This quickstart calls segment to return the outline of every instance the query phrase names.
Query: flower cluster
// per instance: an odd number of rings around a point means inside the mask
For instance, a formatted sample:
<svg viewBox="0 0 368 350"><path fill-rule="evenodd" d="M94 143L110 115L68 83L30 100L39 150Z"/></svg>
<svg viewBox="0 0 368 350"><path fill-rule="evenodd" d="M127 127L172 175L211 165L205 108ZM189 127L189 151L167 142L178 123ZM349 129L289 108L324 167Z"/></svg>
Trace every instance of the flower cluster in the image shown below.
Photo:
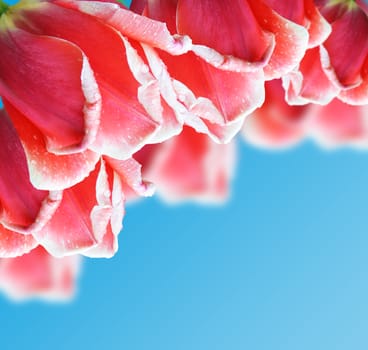
<svg viewBox="0 0 368 350"><path fill-rule="evenodd" d="M111 257L117 250L126 200L152 195L154 186L161 196L170 201L193 199L206 202L221 202L226 198L235 163L235 145L232 141L239 131L247 142L266 147L285 147L310 136L326 146L367 144L368 82L368 6L364 1L342 0L237 0L229 2L218 0L134 0L129 8L113 0L23 0L10 7L0 0L0 94L3 104L0 116L0 287L13 297L41 296L60 299L71 295L78 270L78 256Z"/></svg>

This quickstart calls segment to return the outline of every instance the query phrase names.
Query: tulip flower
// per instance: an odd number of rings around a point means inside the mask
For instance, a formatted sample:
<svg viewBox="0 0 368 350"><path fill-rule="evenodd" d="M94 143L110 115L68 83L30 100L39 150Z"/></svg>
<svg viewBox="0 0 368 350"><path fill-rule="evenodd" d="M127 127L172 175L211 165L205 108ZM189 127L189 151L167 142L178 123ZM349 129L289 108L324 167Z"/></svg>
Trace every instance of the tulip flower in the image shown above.
<svg viewBox="0 0 368 350"><path fill-rule="evenodd" d="M92 1L59 1L23 0L13 6L2 5L0 20L0 95L16 129L28 125L32 127L27 142L23 142L31 172L32 181L36 187L58 190L67 188L79 182L94 169L98 160L95 154L102 154L119 159L129 159L131 155L147 143L159 142L181 131L181 116L175 114L168 106L172 103L166 87L152 73L143 56L140 40L144 39L138 29L145 25L161 28L160 24L138 15L115 3L99 3L106 7L105 15L114 10L125 15L124 30L120 32L98 17L85 13L98 6ZM178 47L178 52L185 50L180 41L168 34L161 41L166 40L165 44ZM60 168L54 163L59 161L54 155L65 156L70 166ZM46 162L51 165L43 168ZM83 6L83 12L77 9ZM77 169L72 164L79 164Z"/></svg>
<svg viewBox="0 0 368 350"><path fill-rule="evenodd" d="M302 104L312 102L322 104L326 104L336 97L349 104L356 105L363 105L368 103L368 24L367 5L360 1L341 0L337 1L321 0L316 0L315 3L321 13L329 23L332 32L319 47L308 50L298 69L284 77L284 83L289 103L296 104Z"/></svg>
<svg viewBox="0 0 368 350"><path fill-rule="evenodd" d="M180 102L185 105L190 113L186 120L186 124L203 133L207 133L216 141L228 142L240 128L246 116L263 103L264 97L264 80L279 77L293 69L299 62L303 56L307 46L308 34L305 28L282 17L263 2L255 1L234 1L230 2L201 0L197 1L171 1L167 0L155 1L134 0L132 4L132 9L148 17L165 23L172 34L189 36L193 43L189 52L176 57L166 54L165 49L158 55L164 62L170 75L174 80L174 85Z"/></svg>
<svg viewBox="0 0 368 350"><path fill-rule="evenodd" d="M121 230L124 212L125 192L133 192L139 195L152 195L151 187L142 181L140 174L140 165L132 159L124 160L117 160L106 156L100 157L95 169L81 182L62 191L47 191L34 188L30 181L26 159L19 136L16 132L4 110L0 114L0 134L3 145L0 149L1 170L0 189L0 257L13 257L26 253L39 244L54 256L61 256L80 253L88 256L109 257L117 251L117 236Z"/></svg>
<svg viewBox="0 0 368 350"><path fill-rule="evenodd" d="M74 296L75 292L75 282L79 274L80 266L80 256L75 256L65 257L60 259L52 257L41 247L37 247L27 254L14 258L0 259L0 290L4 292L10 298L18 301L33 298L39 298L54 301L68 300Z"/></svg>

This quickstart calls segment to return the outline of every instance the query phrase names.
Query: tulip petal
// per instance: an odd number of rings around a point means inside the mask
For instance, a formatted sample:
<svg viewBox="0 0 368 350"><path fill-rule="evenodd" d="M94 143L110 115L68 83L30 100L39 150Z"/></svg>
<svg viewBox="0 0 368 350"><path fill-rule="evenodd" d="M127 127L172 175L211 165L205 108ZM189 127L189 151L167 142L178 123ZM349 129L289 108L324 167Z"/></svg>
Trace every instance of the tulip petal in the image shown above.
<svg viewBox="0 0 368 350"><path fill-rule="evenodd" d="M330 103L334 97L338 95L342 87L341 87L336 79L331 80L332 75L330 72L329 59L326 50L321 46L319 47L308 50L300 64L299 68L283 77L283 83L286 93L286 99L289 104L296 105L306 104L311 102L324 105Z"/></svg>
<svg viewBox="0 0 368 350"><path fill-rule="evenodd" d="M61 190L70 187L83 180L94 168L100 157L99 155L89 150L73 154L65 155L56 155L47 151L44 139L41 132L18 111L11 104L4 100L4 104L12 119L14 125L22 142L27 158L30 179L33 186L39 189L48 190Z"/></svg>
<svg viewBox="0 0 368 350"><path fill-rule="evenodd" d="M270 43L268 38L265 34L260 26L247 1L237 0L232 1L230 4L220 0L177 0L176 16L177 30L178 34L186 34L190 36L194 43L210 47L224 55L231 55L251 62L262 61L264 56L267 54ZM170 1L148 1L149 16L155 10L151 8L159 3L165 3L170 7ZM160 20L166 21L166 18Z"/></svg>
<svg viewBox="0 0 368 350"><path fill-rule="evenodd" d="M130 197L142 196L146 197L148 196L152 196L154 191L154 187L151 183L147 182L142 179L141 171L142 165L133 158L123 161L114 159L109 157L104 157L106 161L114 171L117 175L118 174L122 184L124 194L127 199Z"/></svg>
<svg viewBox="0 0 368 350"><path fill-rule="evenodd" d="M86 58L76 46L61 39L32 34L20 29L0 32L0 94L8 100L45 134L48 150L57 153L63 153L74 152L86 148L93 140L97 130L99 122L100 96L92 73ZM66 97L69 103L64 103Z"/></svg>
<svg viewBox="0 0 368 350"><path fill-rule="evenodd" d="M358 8L354 10L347 11L339 18L331 24L332 28L332 33L324 43L324 46L328 52L331 64L338 79L341 85L348 87L353 86L361 81L361 77L360 73L363 65L368 55L368 16Z"/></svg>
<svg viewBox="0 0 368 350"><path fill-rule="evenodd" d="M29 12L27 18L28 30L38 30L49 35L59 36L72 42L82 49L88 57L101 92L102 100L102 106L101 121L95 141L90 147L93 151L121 159L127 159L147 142L160 129L161 137L165 139L179 132L181 127L179 123L165 123L163 102L160 93L161 86L149 71L149 67L144 62L129 40L112 27L93 17L71 9L50 4L45 11ZM63 19L68 18L67 24ZM78 25L79 31L74 30Z"/></svg>
<svg viewBox="0 0 368 350"><path fill-rule="evenodd" d="M266 0L265 2L280 15L297 24L302 25L308 30L309 35L308 48L315 47L323 43L331 32L330 26L318 10L313 0L285 0L281 1L277 0Z"/></svg>
<svg viewBox="0 0 368 350"><path fill-rule="evenodd" d="M80 257L76 256L59 259L51 257L42 247L38 247L29 253L19 257L0 260L0 288L11 298L15 300L23 300L33 298L40 298L55 301L69 300L75 294L75 281L78 277L80 266Z"/></svg>
<svg viewBox="0 0 368 350"><path fill-rule="evenodd" d="M323 43L328 37L331 33L332 30L331 27L325 18L321 14L315 5L312 0L308 0L306 6L306 14L308 15L307 19L309 23L307 23L307 28L309 33L309 37L308 48L312 48L317 46Z"/></svg>
<svg viewBox="0 0 368 350"><path fill-rule="evenodd" d="M153 47L159 48L174 55L179 55L187 52L191 47L191 40L186 36L171 35L167 28L166 24L139 15L123 8L115 4L96 1L79 1L57 0L56 3L66 7L78 9L80 11L88 14L100 19L105 23L111 26L117 30L123 35L139 42L145 43Z"/></svg>
<svg viewBox="0 0 368 350"><path fill-rule="evenodd" d="M148 145L136 154L138 161L142 163L144 177L153 182L157 188L158 194L168 201L173 202L188 200L210 203L222 202L227 199L229 192L229 183L233 175L235 156L235 146L232 142L226 145L220 145L215 143L205 135L200 134L188 127L184 127L183 132L179 135L159 145Z"/></svg>
<svg viewBox="0 0 368 350"><path fill-rule="evenodd" d="M333 147L350 145L353 146L358 146L366 148L368 144L368 106L352 106L342 102L337 99L335 99L326 106L315 108L314 114L309 124L310 134L322 145L329 148Z"/></svg>
<svg viewBox="0 0 368 350"><path fill-rule="evenodd" d="M217 142L228 142L238 132L245 117L264 102L264 83L262 70L252 73L225 71L214 67L191 53L174 57L161 53L161 57L167 66L170 76L174 79L173 84L180 105L171 105L175 110L178 106L177 114L184 115L184 122L200 132L207 133ZM152 51L146 50L146 54L151 67L155 66L156 57ZM187 114L182 111L183 105L187 109ZM197 74L191 74L195 68ZM238 96L230 99L229 96Z"/></svg>
<svg viewBox="0 0 368 350"><path fill-rule="evenodd" d="M29 233L42 227L49 219L53 214L59 204L61 195L60 192L55 191L53 192L41 191L34 188L30 182L26 159L23 149L17 134L8 117L4 110L0 110L0 138L3 143L3 147L0 147L0 216L1 223L8 229L23 233Z"/></svg>
<svg viewBox="0 0 368 350"><path fill-rule="evenodd" d="M275 37L275 48L270 60L264 69L266 78L268 80L279 78L290 71L297 66L303 57L307 48L308 42L308 32L304 27L282 17L266 5L259 1L251 1L252 5L253 11L261 15L264 30L273 33Z"/></svg>
<svg viewBox="0 0 368 350"><path fill-rule="evenodd" d="M19 256L29 252L37 246L38 244L34 238L30 235L26 235L22 234L12 231L8 230L1 225L0 226L0 258L11 258Z"/></svg>
<svg viewBox="0 0 368 350"><path fill-rule="evenodd" d="M111 232L116 236L120 231L122 227L122 219L124 214L123 205L123 196L120 181L111 169L105 167L105 163L102 159L100 165L82 182L70 188L63 191L63 199L59 207L52 218L42 230L34 233L34 236L41 245L51 254L58 257L79 253L89 256L88 250L92 249L96 257L98 252L100 257L110 257L116 252L117 246L116 238L111 242ZM108 252L105 250L106 240L110 243ZM64 218L68 218L67 222Z"/></svg>
<svg viewBox="0 0 368 350"><path fill-rule="evenodd" d="M291 146L303 139L305 132L305 123L308 118L308 106L291 106L286 103L284 95L284 91L280 80L274 80L266 83L266 99L264 104L247 118L242 129L242 133L246 141L259 147L272 148L283 148Z"/></svg>
<svg viewBox="0 0 368 350"><path fill-rule="evenodd" d="M338 97L340 100L351 105L368 105L368 56L361 71L361 75L362 81L358 86L345 90L341 91Z"/></svg>

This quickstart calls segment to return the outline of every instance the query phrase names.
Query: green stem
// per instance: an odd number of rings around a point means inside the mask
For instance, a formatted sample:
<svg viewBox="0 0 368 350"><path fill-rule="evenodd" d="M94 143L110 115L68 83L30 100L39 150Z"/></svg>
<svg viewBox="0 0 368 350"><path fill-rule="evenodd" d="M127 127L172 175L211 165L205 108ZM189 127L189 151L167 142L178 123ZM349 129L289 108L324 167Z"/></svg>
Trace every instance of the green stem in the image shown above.
<svg viewBox="0 0 368 350"><path fill-rule="evenodd" d="M9 5L7 4L2 0L0 0L0 16L6 12L9 8Z"/></svg>

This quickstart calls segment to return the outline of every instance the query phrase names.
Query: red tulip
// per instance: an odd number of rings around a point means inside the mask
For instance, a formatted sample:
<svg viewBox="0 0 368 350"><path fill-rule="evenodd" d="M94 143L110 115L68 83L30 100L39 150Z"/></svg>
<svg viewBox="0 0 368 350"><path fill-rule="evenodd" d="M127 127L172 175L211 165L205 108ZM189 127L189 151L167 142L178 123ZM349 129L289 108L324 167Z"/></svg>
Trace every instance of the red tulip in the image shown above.
<svg viewBox="0 0 368 350"><path fill-rule="evenodd" d="M27 254L14 258L0 259L0 289L11 298L17 300L22 300L32 298L39 298L51 300L69 300L75 293L75 281L78 276L80 268L80 257L77 256L65 257L61 259L55 258L48 254L42 247L38 247Z"/></svg>
<svg viewBox="0 0 368 350"><path fill-rule="evenodd" d="M124 160L117 160L106 156L101 157L95 169L81 182L62 191L48 191L35 189L29 179L29 174L25 156L20 140L6 113L1 110L0 117L0 137L4 145L0 149L0 257L14 257L29 251L40 243L47 251L55 256L61 256L79 253L90 256L109 257L117 251L117 235L121 231L124 212L125 192L129 193L134 192L140 195L148 195L152 193L151 188L143 182L140 176L140 165L132 159Z"/></svg>
<svg viewBox="0 0 368 350"><path fill-rule="evenodd" d="M331 33L318 49L308 50L298 69L284 78L288 102L295 104L299 104L311 102L322 104L328 104L335 96L349 104L358 105L368 104L368 18L366 5L361 2L349 1L338 1L316 0L315 2L322 14L330 24Z"/></svg>
<svg viewBox="0 0 368 350"><path fill-rule="evenodd" d="M158 142L180 131L182 123L168 106L171 102L165 86L152 73L143 56L141 45L142 36L136 35L144 25L161 28L160 24L135 14L118 4L87 1L33 1L23 0L3 12L0 21L0 93L10 116L17 129L29 128L23 142L31 171L32 181L39 188L62 189L78 183L94 168L98 158L95 153L107 155L119 159L127 159L147 142ZM105 8L101 12L107 16L110 10L125 14L124 29L119 31L100 18L86 13L91 9L97 8L99 4ZM167 45L180 42L167 33L165 40ZM70 165L62 167L64 173L55 175L58 165L65 161ZM62 161L53 155L68 155ZM45 163L51 164L46 169L42 168ZM78 169L72 166L78 163Z"/></svg>
<svg viewBox="0 0 368 350"><path fill-rule="evenodd" d="M189 36L193 42L189 52L176 57L168 54L163 50L159 53L160 57L166 64L169 74L173 78L179 101L187 108L189 114L185 122L200 132L208 133L217 141L229 141L241 126L245 117L264 102L264 79L272 79L288 72L298 64L307 47L308 35L304 27L287 20L279 15L263 2L257 1L234 1L230 2L202 0L198 1L176 0L147 1L137 0L132 2L132 9L151 18L166 23L171 33ZM151 60L156 60L156 56L150 54Z"/></svg>

